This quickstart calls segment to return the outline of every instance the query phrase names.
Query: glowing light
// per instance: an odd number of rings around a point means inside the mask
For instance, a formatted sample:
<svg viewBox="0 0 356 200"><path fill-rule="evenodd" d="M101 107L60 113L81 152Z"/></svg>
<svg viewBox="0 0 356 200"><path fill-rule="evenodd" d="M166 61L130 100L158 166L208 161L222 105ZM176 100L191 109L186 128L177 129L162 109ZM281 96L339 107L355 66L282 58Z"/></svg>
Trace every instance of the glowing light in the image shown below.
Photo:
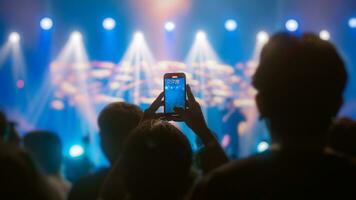
<svg viewBox="0 0 356 200"><path fill-rule="evenodd" d="M53 23L52 19L51 19L47 17L46 17L42 19L41 18L40 25L43 30L49 30L53 27Z"/></svg>
<svg viewBox="0 0 356 200"><path fill-rule="evenodd" d="M298 22L296 21L297 20L291 19L287 21L285 25L286 29L291 32L293 32L297 30L298 30L299 26Z"/></svg>
<svg viewBox="0 0 356 200"><path fill-rule="evenodd" d="M268 33L264 31L260 31L257 35L257 39L259 43L264 43L268 42L269 38L269 34Z"/></svg>
<svg viewBox="0 0 356 200"><path fill-rule="evenodd" d="M269 143L265 141L261 141L257 146L257 150L260 154L261 153L269 149Z"/></svg>
<svg viewBox="0 0 356 200"><path fill-rule="evenodd" d="M11 43L18 43L20 40L20 35L16 32L12 32L11 34L10 32L9 38L8 38Z"/></svg>
<svg viewBox="0 0 356 200"><path fill-rule="evenodd" d="M356 17L352 17L354 18L350 18L348 22L350 28L356 28Z"/></svg>
<svg viewBox="0 0 356 200"><path fill-rule="evenodd" d="M196 39L199 40L206 40L206 33L202 31L198 31L196 35Z"/></svg>
<svg viewBox="0 0 356 200"><path fill-rule="evenodd" d="M236 30L237 26L237 24L235 20L230 19L226 21L225 24L225 29L229 31L233 31Z"/></svg>
<svg viewBox="0 0 356 200"><path fill-rule="evenodd" d="M78 145L74 145L70 148L69 153L69 155L74 158L76 158L82 156L84 153L84 148L82 146Z"/></svg>
<svg viewBox="0 0 356 200"><path fill-rule="evenodd" d="M70 36L70 40L74 42L80 42L82 39L82 34L80 32L76 31L72 32Z"/></svg>
<svg viewBox="0 0 356 200"><path fill-rule="evenodd" d="M319 37L323 40L330 40L331 37L329 32L327 30L323 30L319 33Z"/></svg>
<svg viewBox="0 0 356 200"><path fill-rule="evenodd" d="M23 89L25 85L25 84L24 80L20 80L22 79L18 80L17 79L16 85L18 89Z"/></svg>
<svg viewBox="0 0 356 200"><path fill-rule="evenodd" d="M173 31L175 28L175 24L173 22L169 21L170 22L166 22L164 28L165 26L165 30L169 32Z"/></svg>
<svg viewBox="0 0 356 200"><path fill-rule="evenodd" d="M62 101L58 100L55 100L51 102L51 107L56 110L63 110L64 108L64 103Z"/></svg>
<svg viewBox="0 0 356 200"><path fill-rule="evenodd" d="M106 18L104 19L102 24L104 29L109 30L110 30L114 29L116 25L116 21L112 18Z"/></svg>
<svg viewBox="0 0 356 200"><path fill-rule="evenodd" d="M144 40L144 36L142 32L136 32L134 35L134 40L139 42Z"/></svg>

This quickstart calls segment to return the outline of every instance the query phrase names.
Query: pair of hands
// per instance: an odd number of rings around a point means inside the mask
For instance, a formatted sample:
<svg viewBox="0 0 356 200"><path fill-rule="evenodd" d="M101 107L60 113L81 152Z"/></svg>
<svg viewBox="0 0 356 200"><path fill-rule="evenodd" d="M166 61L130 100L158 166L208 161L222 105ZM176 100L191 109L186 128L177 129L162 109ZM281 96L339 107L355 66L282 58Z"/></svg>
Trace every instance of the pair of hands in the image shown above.
<svg viewBox="0 0 356 200"><path fill-rule="evenodd" d="M178 107L174 108L175 112L179 115L176 117L171 117L165 116L161 114L156 113L156 112L159 108L160 107L164 105L163 96L164 98L164 92L160 93L160 94L153 102L150 106L149 108L144 111L143 120L142 118L143 121L148 120L156 119L159 118L168 120L179 121L184 121L192 130L196 132L200 130L207 129L207 126L201 108L200 104L197 102L193 94L189 85L188 84L186 88L188 100L187 101L187 109L179 108Z"/></svg>

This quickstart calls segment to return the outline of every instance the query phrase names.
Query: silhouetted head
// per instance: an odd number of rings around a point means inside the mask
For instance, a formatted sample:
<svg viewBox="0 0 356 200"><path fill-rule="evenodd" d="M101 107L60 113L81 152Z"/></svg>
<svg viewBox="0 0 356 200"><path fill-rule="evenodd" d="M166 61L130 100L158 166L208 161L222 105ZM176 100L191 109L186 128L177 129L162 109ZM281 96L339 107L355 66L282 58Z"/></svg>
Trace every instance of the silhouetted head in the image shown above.
<svg viewBox="0 0 356 200"><path fill-rule="evenodd" d="M322 40L317 36L313 34L305 34L301 36L297 36L287 33L280 33L273 36L263 49L260 58L260 63L253 78L253 84L257 91L256 102L262 117L267 120L273 137L281 142L289 140L291 141L305 137L310 138L325 138L328 127L329 128L332 118L336 116L343 101L342 95L347 81L347 74L342 60L339 54L335 48L330 42Z"/></svg>
<svg viewBox="0 0 356 200"><path fill-rule="evenodd" d="M125 184L130 197L133 199L176 199L183 196L187 188L190 170L192 163L192 151L189 142L184 134L174 126L166 122L155 120L145 122L136 128L125 144L122 156L120 160L120 170L123 170Z"/></svg>
<svg viewBox="0 0 356 200"><path fill-rule="evenodd" d="M98 120L98 124L100 129L101 145L104 153L112 165L116 159L119 155L123 143L131 131L136 128L141 119L143 113L138 106L131 104L123 102L116 102L108 105L103 109L99 115Z"/></svg>
<svg viewBox="0 0 356 200"><path fill-rule="evenodd" d="M58 136L54 133L47 131L32 131L25 135L23 141L25 149L39 166L40 168L45 174L52 175L59 174L62 162L62 144Z"/></svg>
<svg viewBox="0 0 356 200"><path fill-rule="evenodd" d="M356 121L353 120L348 118L343 118L338 120L331 126L330 133L328 140L328 144L330 148L337 152L351 157L356 158L356 143L355 145L356 139Z"/></svg>
<svg viewBox="0 0 356 200"><path fill-rule="evenodd" d="M0 142L0 199L21 199L36 200L41 199L45 200L54 199L59 199L55 192L47 183L38 171L29 156L14 145L7 145Z"/></svg>
<svg viewBox="0 0 356 200"><path fill-rule="evenodd" d="M4 136L6 131L7 125L7 121L6 117L4 113L0 112L0 138L1 140Z"/></svg>

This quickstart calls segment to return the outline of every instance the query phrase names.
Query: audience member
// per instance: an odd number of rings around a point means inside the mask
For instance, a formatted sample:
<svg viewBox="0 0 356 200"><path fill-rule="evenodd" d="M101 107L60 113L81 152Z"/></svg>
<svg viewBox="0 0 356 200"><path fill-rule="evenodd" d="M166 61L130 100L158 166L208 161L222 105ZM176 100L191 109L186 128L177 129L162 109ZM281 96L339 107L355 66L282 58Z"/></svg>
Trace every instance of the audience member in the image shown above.
<svg viewBox="0 0 356 200"><path fill-rule="evenodd" d="M7 126L7 122L6 115L2 112L0 112L0 141L4 141L4 137L6 133Z"/></svg>
<svg viewBox="0 0 356 200"><path fill-rule="evenodd" d="M70 188L70 183L64 179L61 173L61 169L63 157L62 154L63 150L61 142L59 137L54 133L47 131L32 131L25 135L23 141L25 149L37 164L46 177L48 182L55 189L62 199L66 199Z"/></svg>
<svg viewBox="0 0 356 200"><path fill-rule="evenodd" d="M318 36L311 34L306 34L299 36L287 33L279 33L272 37L268 43L263 47L258 68L253 78L253 84L257 91L256 103L262 117L266 122L269 128L272 141L272 148L269 152L242 160L233 162L218 169L200 183L193 194L193 199L324 199L356 199L356 174L354 166L347 160L334 155L325 154L325 145L328 130L343 101L342 95L346 84L347 76L343 62L334 46L327 41L321 40Z"/></svg>
<svg viewBox="0 0 356 200"><path fill-rule="evenodd" d="M105 155L109 161L111 166L120 155L122 149L123 143L129 135L132 130L137 127L140 121L142 116L142 112L138 106L127 103L121 102L116 102L110 104L103 109L99 115L98 119L98 123L100 131L101 145L103 151ZM100 189L102 184L110 169L111 168L105 168L87 176L82 178L74 184L72 189L70 192L68 199L71 200L83 199L88 200L94 200L98 199Z"/></svg>
<svg viewBox="0 0 356 200"><path fill-rule="evenodd" d="M59 200L59 197L50 185L48 185L44 178L37 170L34 164L28 155L17 147L13 145L5 144L1 142L0 145L0 189L1 199L13 199L42 200Z"/></svg>
<svg viewBox="0 0 356 200"><path fill-rule="evenodd" d="M202 165L202 171L206 173L226 163L228 160L223 150L207 126L200 105L195 99L189 86L187 86L188 105L188 109L178 108L174 108L178 115L177 117L168 117L155 113L163 103L163 93L162 92L146 111L145 111L139 127L133 133L126 143L122 156L109 175L103 188L102 195L102 199L182 199L188 192L195 178L190 170L192 166L192 157L191 148L184 134L172 125L167 122L158 121L154 118L163 118L167 120L177 120L184 121L195 133L202 141L205 147L204 153L200 154Z"/></svg>
<svg viewBox="0 0 356 200"><path fill-rule="evenodd" d="M331 126L330 133L328 140L328 150L338 155L347 157L352 159L353 162L356 163L356 143L355 145L356 139L356 121L353 120L349 118L343 118L338 120Z"/></svg>

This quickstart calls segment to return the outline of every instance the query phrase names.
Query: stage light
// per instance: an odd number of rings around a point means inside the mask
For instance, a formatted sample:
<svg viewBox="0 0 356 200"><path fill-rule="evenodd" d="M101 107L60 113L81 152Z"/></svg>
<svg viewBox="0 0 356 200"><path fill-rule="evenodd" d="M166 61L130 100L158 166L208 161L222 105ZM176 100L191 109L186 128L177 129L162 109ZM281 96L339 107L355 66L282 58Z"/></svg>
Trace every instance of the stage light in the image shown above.
<svg viewBox="0 0 356 200"><path fill-rule="evenodd" d="M165 26L165 30L169 32L173 31L175 28L175 24L173 22L169 21L170 22L166 22L164 28Z"/></svg>
<svg viewBox="0 0 356 200"><path fill-rule="evenodd" d="M21 80L21 79L17 81L16 84L17 88L19 89L23 89L25 85L25 84L24 80Z"/></svg>
<svg viewBox="0 0 356 200"><path fill-rule="evenodd" d="M74 146L70 147L69 154L72 158L76 158L82 156L84 153L84 148L82 146L78 145L72 145Z"/></svg>
<svg viewBox="0 0 356 200"><path fill-rule="evenodd" d="M43 30L48 30L52 28L53 27L53 23L52 19L51 19L47 17L46 17L42 19L41 18L40 25Z"/></svg>
<svg viewBox="0 0 356 200"><path fill-rule="evenodd" d="M135 32L134 36L134 40L137 41L143 41L144 40L144 36L142 32Z"/></svg>
<svg viewBox="0 0 356 200"><path fill-rule="evenodd" d="M352 17L354 18L350 18L348 23L350 28L356 28L356 17Z"/></svg>
<svg viewBox="0 0 356 200"><path fill-rule="evenodd" d="M320 30L319 37L323 40L327 40L325 41L330 40L330 36L331 37L329 32L326 30L322 30L321 32Z"/></svg>
<svg viewBox="0 0 356 200"><path fill-rule="evenodd" d="M230 19L226 21L225 24L225 29L229 31L233 31L236 30L237 26L237 24L235 20Z"/></svg>
<svg viewBox="0 0 356 200"><path fill-rule="evenodd" d="M269 143L265 141L261 141L257 146L257 152L260 153L261 153L269 149Z"/></svg>
<svg viewBox="0 0 356 200"><path fill-rule="evenodd" d="M257 39L259 43L266 43L269 39L269 35L268 33L264 31L260 31L257 35Z"/></svg>
<svg viewBox="0 0 356 200"><path fill-rule="evenodd" d="M206 33L202 31L198 31L196 35L196 39L199 40L205 40L206 38Z"/></svg>
<svg viewBox="0 0 356 200"><path fill-rule="evenodd" d="M299 26L298 22L296 21L297 20L291 19L287 21L285 25L286 29L291 32L293 32L297 30L298 30Z"/></svg>
<svg viewBox="0 0 356 200"><path fill-rule="evenodd" d="M114 29L116 25L116 21L112 18L106 18L104 19L102 24L104 29L109 30L110 30Z"/></svg>
<svg viewBox="0 0 356 200"><path fill-rule="evenodd" d="M9 38L8 38L11 43L18 43L20 40L20 35L16 32L12 32L11 34L10 32Z"/></svg>
<svg viewBox="0 0 356 200"><path fill-rule="evenodd" d="M76 31L72 32L70 36L70 40L74 42L80 42L82 39L82 34L80 32Z"/></svg>

